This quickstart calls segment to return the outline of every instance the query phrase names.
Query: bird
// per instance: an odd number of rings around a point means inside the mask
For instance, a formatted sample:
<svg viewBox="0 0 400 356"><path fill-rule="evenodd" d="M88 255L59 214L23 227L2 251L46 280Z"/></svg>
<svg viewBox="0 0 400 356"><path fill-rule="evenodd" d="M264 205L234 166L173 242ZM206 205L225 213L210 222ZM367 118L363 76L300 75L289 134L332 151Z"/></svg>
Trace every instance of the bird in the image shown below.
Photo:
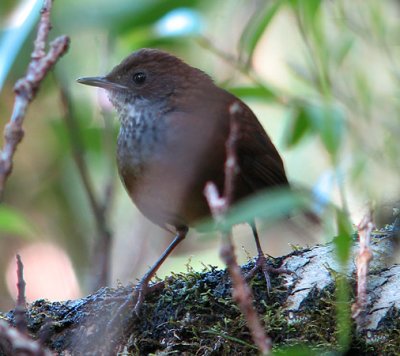
<svg viewBox="0 0 400 356"><path fill-rule="evenodd" d="M133 295L134 311L138 314L146 295L150 290L150 281L161 265L179 243L184 240L189 230L198 221L210 215L210 209L203 193L206 182L212 182L223 192L226 153L225 146L230 130L230 106L234 103L239 104L240 112L237 119L239 135L235 146L239 170L235 179L232 200L234 204L263 190L289 186L282 158L253 111L237 97L215 84L211 77L201 70L191 66L176 56L158 49L143 48L130 54L104 76L77 78L79 83L106 89L110 101L118 114L120 126L117 142L117 164L120 177L130 198L143 215L159 226L175 233L175 238L160 257L136 285ZM258 270L262 270L269 287L269 272L273 269L267 265L265 256L261 246L255 222L251 220L250 225L256 242L257 252L255 266L246 277L251 279Z"/></svg>

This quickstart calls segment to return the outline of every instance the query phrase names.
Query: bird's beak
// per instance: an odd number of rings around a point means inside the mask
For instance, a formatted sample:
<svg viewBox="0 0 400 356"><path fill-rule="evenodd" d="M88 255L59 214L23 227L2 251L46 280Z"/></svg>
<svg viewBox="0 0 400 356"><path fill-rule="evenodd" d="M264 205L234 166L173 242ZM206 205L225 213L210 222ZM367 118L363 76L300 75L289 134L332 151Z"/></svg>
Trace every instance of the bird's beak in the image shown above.
<svg viewBox="0 0 400 356"><path fill-rule="evenodd" d="M117 83L111 81L105 77L83 77L77 79L77 82L83 84L102 88L111 90L114 89L114 90L121 89L125 90L129 88L121 84Z"/></svg>

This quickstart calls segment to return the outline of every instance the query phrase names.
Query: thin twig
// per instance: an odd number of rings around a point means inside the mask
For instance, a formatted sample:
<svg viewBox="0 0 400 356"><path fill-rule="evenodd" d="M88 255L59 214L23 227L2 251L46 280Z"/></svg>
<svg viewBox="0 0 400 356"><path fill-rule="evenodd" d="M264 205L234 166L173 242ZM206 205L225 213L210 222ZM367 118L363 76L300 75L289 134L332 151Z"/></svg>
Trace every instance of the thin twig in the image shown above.
<svg viewBox="0 0 400 356"><path fill-rule="evenodd" d="M104 187L104 195L102 198L102 205L106 214L106 210L111 211L116 189L115 185L116 181L115 158L115 148L113 124L114 121L109 109L105 106L103 101L99 99L100 109L100 114L104 123L104 130L102 130L102 137L109 166L107 170L109 174ZM112 53L114 49L114 41L113 36L107 36L106 43L102 48L102 65L103 69L109 67L109 53Z"/></svg>
<svg viewBox="0 0 400 356"><path fill-rule="evenodd" d="M271 340L265 333L256 311L253 306L253 297L252 292L245 280L236 259L234 247L232 240L232 233L230 228L229 231L222 231L222 245L220 254L227 267L231 277L233 289L232 296L246 319L253 341L262 353L266 355L270 353L272 346ZM231 120L231 125L229 136L226 145L227 156L225 164L224 196L220 197L216 185L212 182L207 182L204 192L208 202L212 215L216 222L221 224L232 202L234 195L234 183L239 169L237 161L236 150L236 145L239 134L239 127L237 118L241 113L241 109L239 103L235 102L229 108Z"/></svg>
<svg viewBox="0 0 400 356"><path fill-rule="evenodd" d="M360 244L359 253L356 259L357 271L357 292L356 301L352 306L352 316L356 321L358 328L363 326L368 296L367 294L368 272L368 266L373 257L372 251L370 245L371 233L374 227L372 220L372 211L371 208L358 225L359 243Z"/></svg>
<svg viewBox="0 0 400 356"><path fill-rule="evenodd" d="M107 156L109 167L107 170L109 174L108 178L106 179L106 183L104 187L104 193L102 199L102 203L103 209L109 211L111 210L115 195L115 185L116 181L115 166L115 161L114 154L115 156L114 138L114 134L112 122L112 118L104 109L101 112L104 121L103 140L105 149Z"/></svg>
<svg viewBox="0 0 400 356"><path fill-rule="evenodd" d="M4 320L0 320L0 350L4 352L5 355L19 355L42 356L49 356L53 355L50 351L46 349L38 342L34 340L7 324Z"/></svg>
<svg viewBox="0 0 400 356"><path fill-rule="evenodd" d="M26 333L27 328L26 313L26 306L25 289L26 283L24 279L23 272L24 267L20 255L16 254L17 266L17 299L15 311L15 324L17 329L22 333Z"/></svg>
<svg viewBox="0 0 400 356"><path fill-rule="evenodd" d="M51 28L50 19L50 13L52 5L52 0L46 0L42 9L36 40L34 42L34 48L31 55L31 60L28 66L25 76L17 81L14 87L15 99L12 115L9 122L5 127L3 148L0 152L0 200L2 199L6 180L12 171L13 157L17 147L24 135L24 131L22 125L25 118L27 109L29 104L35 97L42 81L61 56L65 54L69 46L69 38L66 36L60 36L50 43L47 55L45 50L49 32Z"/></svg>
<svg viewBox="0 0 400 356"><path fill-rule="evenodd" d="M88 171L87 165L84 159L84 147L82 139L80 135L79 127L74 116L71 101L67 91L60 83L60 91L64 112L64 118L69 135L71 144L73 157L89 201L90 206L93 213L98 234L98 238L95 245L93 269L93 280L90 287L94 291L109 284L110 260L110 253L111 249L112 235L108 226L106 214L108 210L107 194L112 194L110 188L106 187L105 199L102 205L97 197L93 184Z"/></svg>

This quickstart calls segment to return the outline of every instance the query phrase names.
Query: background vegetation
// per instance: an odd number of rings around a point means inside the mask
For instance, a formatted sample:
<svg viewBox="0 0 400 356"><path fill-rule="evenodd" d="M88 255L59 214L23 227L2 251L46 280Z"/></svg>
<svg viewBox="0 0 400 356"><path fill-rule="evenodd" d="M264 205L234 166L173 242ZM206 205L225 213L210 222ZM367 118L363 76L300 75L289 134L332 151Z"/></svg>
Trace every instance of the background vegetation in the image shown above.
<svg viewBox="0 0 400 356"><path fill-rule="evenodd" d="M118 123L104 93L75 84L76 77L104 74L129 53L144 46L165 49L210 74L218 84L238 95L251 106L282 153L290 181L314 190L319 198L317 207L324 216L324 230L315 234L283 224L264 223L263 241L267 254L278 255L290 250L289 244L314 243L334 235L350 236L349 221L358 222L364 202L384 202L397 199L399 191L400 146L399 55L399 1L357 0L353 1L289 0L232 0L224 1L202 0L137 0L55 1L52 22L54 27L51 35L66 34L71 37L71 48L44 83L37 98L30 107L25 125L25 137L18 149L0 213L0 309L13 307L11 275L15 274L10 264L19 250L26 265L28 299L43 297L66 299L89 293L95 283L93 270L97 265L93 252L100 234L83 179L86 171L99 206L104 207L104 224L113 236L112 261L110 283L133 281L144 272L170 241L169 235L146 221L137 211L122 188L116 173L114 154ZM13 84L26 70L41 1L1 1L0 6L0 127L8 121L13 105ZM167 261L159 275L185 270L189 257L194 268L201 269L202 263L220 265L218 254L219 241L216 236L192 234L173 258ZM248 227L234 229L241 261L254 254L255 248ZM292 196L280 205L276 203L255 204L253 213L262 211L265 217L272 217L281 205L280 216L297 201ZM348 249L345 237L337 244L345 262ZM23 3L32 5L31 10L24 13ZM77 168L77 156L86 168Z"/></svg>

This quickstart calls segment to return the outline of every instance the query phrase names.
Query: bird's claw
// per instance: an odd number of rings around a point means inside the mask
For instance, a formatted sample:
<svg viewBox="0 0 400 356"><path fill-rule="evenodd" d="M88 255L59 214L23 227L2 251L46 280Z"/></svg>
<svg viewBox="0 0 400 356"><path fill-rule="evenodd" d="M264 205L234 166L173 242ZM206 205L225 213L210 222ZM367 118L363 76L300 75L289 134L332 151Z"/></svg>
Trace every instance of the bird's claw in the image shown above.
<svg viewBox="0 0 400 356"><path fill-rule="evenodd" d="M134 306L133 311L136 316L140 316L140 310L145 299L145 297L148 292L148 285L139 283L135 288L134 292L133 293L130 298L132 299L132 302Z"/></svg>
<svg viewBox="0 0 400 356"><path fill-rule="evenodd" d="M293 274L294 272L290 270L283 268L275 268L267 264L267 260L264 254L259 254L256 260L255 265L245 276L246 281L248 282L252 280L257 272L261 270L264 276L266 282L267 288L267 292L268 292L272 289L270 277L269 273L280 274L284 273L285 274Z"/></svg>

